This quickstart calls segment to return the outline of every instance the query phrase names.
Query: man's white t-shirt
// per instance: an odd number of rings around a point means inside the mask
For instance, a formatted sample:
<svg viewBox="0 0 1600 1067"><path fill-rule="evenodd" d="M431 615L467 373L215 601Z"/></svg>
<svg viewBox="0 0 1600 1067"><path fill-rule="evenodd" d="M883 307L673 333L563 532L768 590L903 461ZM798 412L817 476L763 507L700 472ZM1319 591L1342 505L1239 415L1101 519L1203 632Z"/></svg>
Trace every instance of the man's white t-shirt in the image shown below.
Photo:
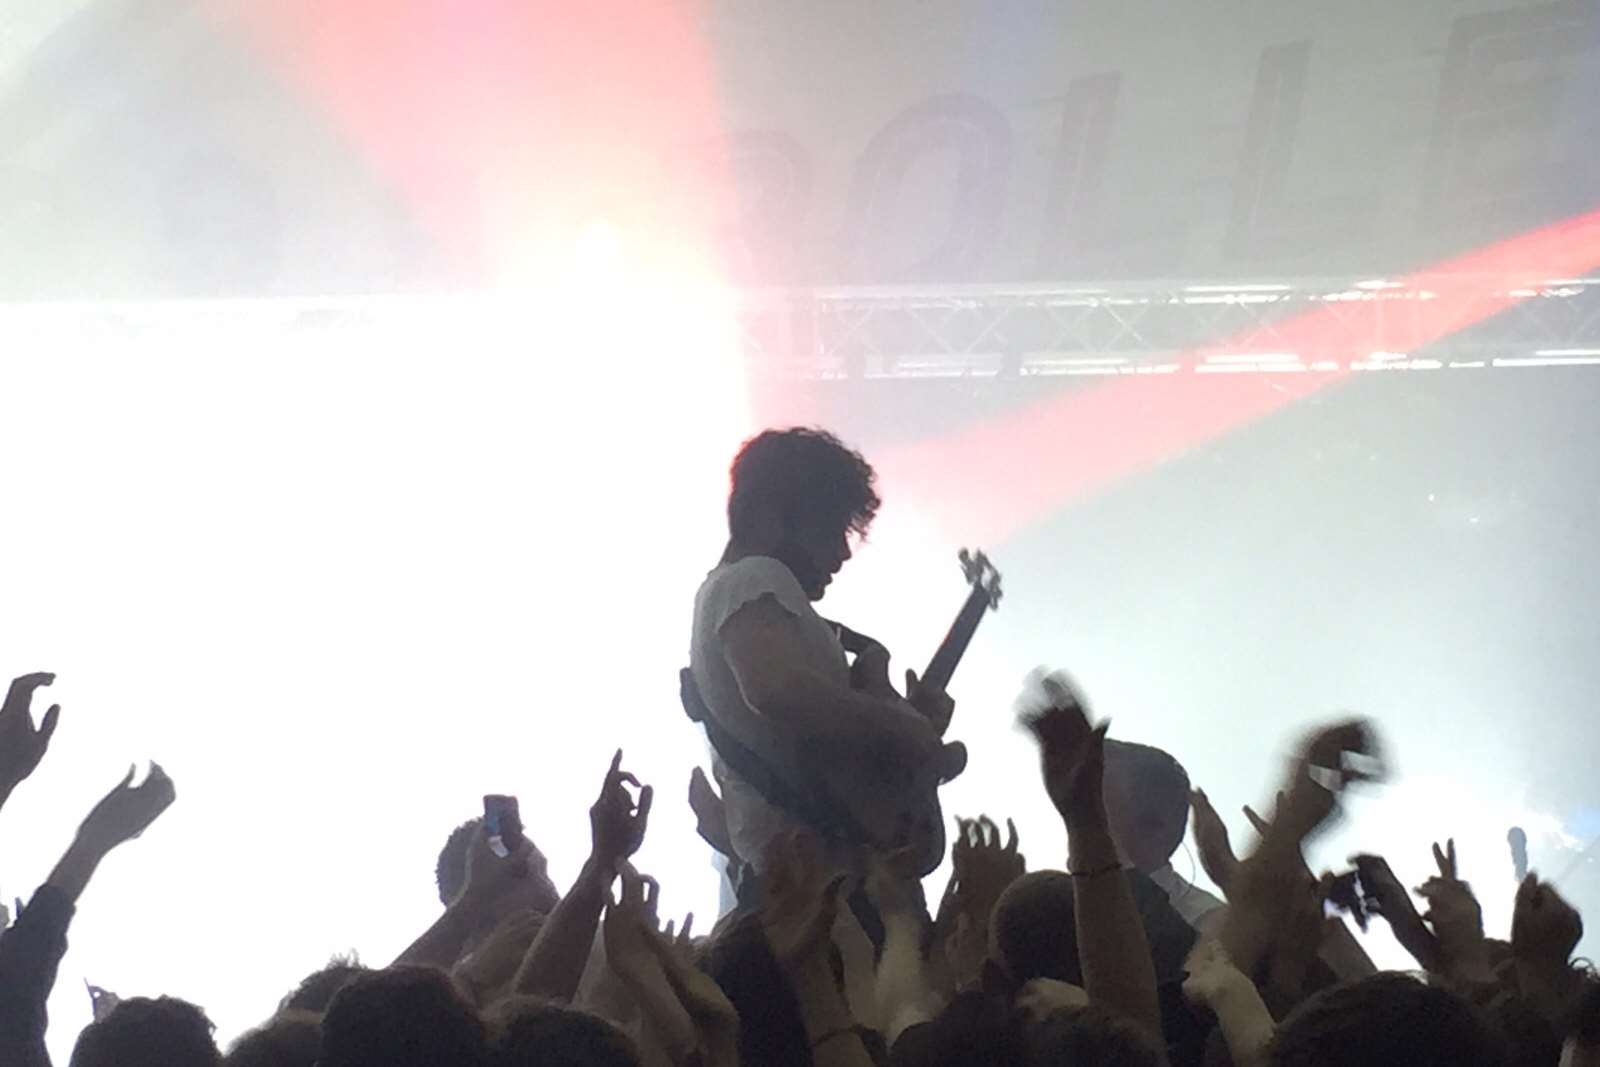
<svg viewBox="0 0 1600 1067"><path fill-rule="evenodd" d="M758 714L746 703L724 653L721 632L726 622L744 606L768 597L799 622L800 639L796 652L807 666L843 687L849 686L849 670L843 649L833 628L816 613L802 587L787 566L771 557L751 556L713 569L696 595L689 665L704 704L718 723L747 745L749 732L761 730ZM722 793L731 841L740 859L760 869L765 847L775 836L799 825L791 816L767 803L759 793L713 754L713 772Z"/></svg>

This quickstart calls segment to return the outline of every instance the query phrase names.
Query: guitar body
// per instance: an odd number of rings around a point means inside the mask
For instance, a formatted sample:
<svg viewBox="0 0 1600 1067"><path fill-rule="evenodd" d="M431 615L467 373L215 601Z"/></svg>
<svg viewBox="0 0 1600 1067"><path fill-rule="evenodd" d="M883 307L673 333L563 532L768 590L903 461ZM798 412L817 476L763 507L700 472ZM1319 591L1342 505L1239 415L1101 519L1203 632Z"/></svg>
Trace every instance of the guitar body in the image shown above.
<svg viewBox="0 0 1600 1067"><path fill-rule="evenodd" d="M836 805L848 811L871 845L884 852L910 848L917 873L924 876L937 868L945 857L946 835L938 788L946 778L942 765L911 768L884 751L858 745L816 745L803 756L803 774ZM964 749L956 743L945 747L960 752L960 764L966 763Z"/></svg>

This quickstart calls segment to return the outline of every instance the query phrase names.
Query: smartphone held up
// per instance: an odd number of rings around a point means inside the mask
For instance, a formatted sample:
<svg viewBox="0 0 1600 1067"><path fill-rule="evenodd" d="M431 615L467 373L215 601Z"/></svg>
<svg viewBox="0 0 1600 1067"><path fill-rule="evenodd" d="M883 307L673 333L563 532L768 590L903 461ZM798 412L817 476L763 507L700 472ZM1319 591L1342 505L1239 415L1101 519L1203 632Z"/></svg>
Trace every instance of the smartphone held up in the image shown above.
<svg viewBox="0 0 1600 1067"><path fill-rule="evenodd" d="M523 836L523 827L520 817L518 803L516 796L491 794L484 797L483 818L490 848L497 855L503 858L509 856L521 843Z"/></svg>

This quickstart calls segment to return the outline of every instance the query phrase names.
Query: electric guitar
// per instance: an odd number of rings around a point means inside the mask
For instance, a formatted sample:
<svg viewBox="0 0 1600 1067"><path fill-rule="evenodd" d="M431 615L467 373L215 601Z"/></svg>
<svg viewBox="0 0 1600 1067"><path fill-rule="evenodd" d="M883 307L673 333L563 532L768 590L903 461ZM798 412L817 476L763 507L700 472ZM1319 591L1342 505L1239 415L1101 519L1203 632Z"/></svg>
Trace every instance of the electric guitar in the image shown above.
<svg viewBox="0 0 1600 1067"><path fill-rule="evenodd" d="M870 844L886 852L910 848L919 874L926 875L942 862L945 852L945 828L937 790L966 768L966 748L959 742L947 743L937 759L926 766L907 766L873 746L816 745L806 756L803 771L815 790L848 815ZM928 686L945 690L984 616L997 609L1002 595L1000 575L984 553L962 550L958 557L970 591L955 620L920 678ZM870 640L838 626L845 650L858 652Z"/></svg>

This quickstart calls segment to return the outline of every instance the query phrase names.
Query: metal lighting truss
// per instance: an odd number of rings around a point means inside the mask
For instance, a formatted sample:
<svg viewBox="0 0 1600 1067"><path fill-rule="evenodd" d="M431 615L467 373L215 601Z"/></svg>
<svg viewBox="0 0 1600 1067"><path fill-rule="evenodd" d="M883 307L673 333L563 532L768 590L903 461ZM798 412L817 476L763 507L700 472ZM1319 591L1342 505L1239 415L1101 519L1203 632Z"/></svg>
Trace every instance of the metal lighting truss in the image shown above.
<svg viewBox="0 0 1600 1067"><path fill-rule="evenodd" d="M1600 366L1600 277L1546 279L1531 283L1457 275L1405 281L1328 279L1230 284L1153 283L745 290L710 305L733 317L748 372L761 377L831 379L1371 370L1425 370L1470 367ZM570 340L554 336L536 299L476 294L399 293L364 296L0 303L0 353L93 350L135 356L147 346L193 345L205 350L271 352L286 344L335 340L334 352L365 345L506 347L554 364L563 360ZM625 315L638 294L619 286L607 308Z"/></svg>
<svg viewBox="0 0 1600 1067"><path fill-rule="evenodd" d="M1451 275L1409 281L1325 279L1222 285L1132 283L1091 287L1034 285L907 288L841 288L747 293L740 305L743 344L751 369L807 378L914 377L1159 373L1217 370L1358 369L1437 369L1450 366L1600 365L1600 278L1549 279L1531 283ZM1300 352L1310 335L1317 351Z"/></svg>

